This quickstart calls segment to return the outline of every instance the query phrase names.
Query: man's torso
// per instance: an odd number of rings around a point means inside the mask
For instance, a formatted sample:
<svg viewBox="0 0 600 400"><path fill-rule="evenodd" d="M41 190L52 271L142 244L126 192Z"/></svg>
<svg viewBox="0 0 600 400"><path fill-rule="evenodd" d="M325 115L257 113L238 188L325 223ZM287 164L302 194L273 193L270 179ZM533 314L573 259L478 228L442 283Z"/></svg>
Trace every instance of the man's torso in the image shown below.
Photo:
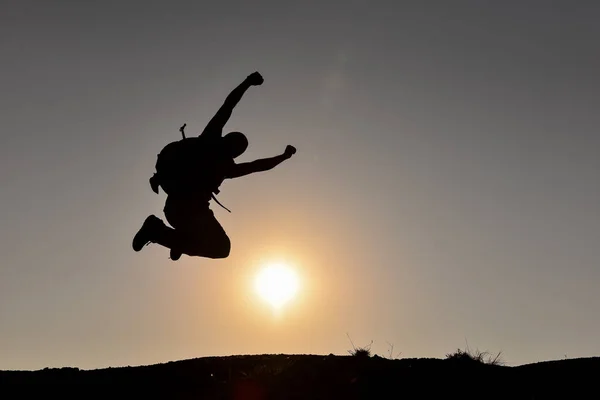
<svg viewBox="0 0 600 400"><path fill-rule="evenodd" d="M186 181L186 185L179 191L175 193L171 193L167 198L165 209L172 207L202 207L207 207L213 193L219 193L219 188L231 169L235 164L234 160L226 152L221 138L209 139L211 138L200 137L185 139L191 141L187 144L190 160L186 168L189 172Z"/></svg>

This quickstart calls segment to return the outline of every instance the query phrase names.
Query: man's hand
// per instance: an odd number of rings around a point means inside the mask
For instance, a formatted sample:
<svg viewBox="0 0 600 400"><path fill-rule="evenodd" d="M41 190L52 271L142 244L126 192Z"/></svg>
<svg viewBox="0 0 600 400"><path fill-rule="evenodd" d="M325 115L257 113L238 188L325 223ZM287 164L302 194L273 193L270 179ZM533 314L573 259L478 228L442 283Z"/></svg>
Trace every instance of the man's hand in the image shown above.
<svg viewBox="0 0 600 400"><path fill-rule="evenodd" d="M250 85L255 86L261 85L264 81L264 80L260 73L258 72L254 72L247 77L247 80Z"/></svg>
<svg viewBox="0 0 600 400"><path fill-rule="evenodd" d="M294 154L296 153L296 149L294 146L288 145L287 145L285 150L284 153L284 157L285 155L288 159L289 158Z"/></svg>

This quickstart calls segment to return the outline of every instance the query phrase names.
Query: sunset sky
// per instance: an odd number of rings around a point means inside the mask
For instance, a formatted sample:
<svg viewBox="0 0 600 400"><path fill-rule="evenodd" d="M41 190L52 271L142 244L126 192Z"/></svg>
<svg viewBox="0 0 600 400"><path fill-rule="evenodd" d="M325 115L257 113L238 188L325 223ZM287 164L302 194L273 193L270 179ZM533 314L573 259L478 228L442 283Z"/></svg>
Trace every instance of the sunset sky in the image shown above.
<svg viewBox="0 0 600 400"><path fill-rule="evenodd" d="M460 347L500 352L509 366L553 359L600 356L600 176L600 50L600 1L274 1L3 1L0 11L0 370L72 366L86 369L147 364L214 355L279 353L296 354L345 354L353 347L372 343L372 352L387 357L390 342L400 357L442 357ZM130 241L149 213L163 218L164 194L154 195L148 183L160 148L179 137L178 127L186 122L188 136L201 131L232 89L255 70L266 80L246 93L225 129L245 131L251 143L240 162L280 154L289 143L299 149L296 155L273 170L223 183L219 199L232 213L210 203L233 243L230 257L223 260L183 257L177 263L168 259L168 250L154 244L135 254ZM287 264L300 278L295 296L277 313L254 292L256 273L273 262Z"/></svg>

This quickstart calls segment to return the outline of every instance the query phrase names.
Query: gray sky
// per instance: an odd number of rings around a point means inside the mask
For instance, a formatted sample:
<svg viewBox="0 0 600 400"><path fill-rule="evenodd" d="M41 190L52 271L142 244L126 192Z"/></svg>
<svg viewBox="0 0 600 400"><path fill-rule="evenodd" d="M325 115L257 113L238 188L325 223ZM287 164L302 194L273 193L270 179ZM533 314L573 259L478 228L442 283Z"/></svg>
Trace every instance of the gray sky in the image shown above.
<svg viewBox="0 0 600 400"><path fill-rule="evenodd" d="M440 357L463 346L498 352L512 365L558 358L600 355L598 309L600 222L599 137L600 71L600 3L593 1L223 1L210 3L194 1L2 1L0 5L0 183L0 370L69 366L84 368L144 364L204 356L257 353L344 353L351 348L346 332L358 346L373 342L372 351L386 355L389 341L405 357ZM148 185L158 150L179 137L178 126L188 123L188 134L201 131L230 91L255 69L262 73L266 83L247 92L226 128L247 132L251 145L243 160L277 155L292 143L299 153L272 171L223 184L220 200L233 214L212 206L232 240L232 255L224 261L184 257L175 264L158 245L134 254L130 241L147 214L162 216L164 196L153 194ZM275 319L249 287L258 267L278 258L292 264L303 279L299 294L282 315Z"/></svg>

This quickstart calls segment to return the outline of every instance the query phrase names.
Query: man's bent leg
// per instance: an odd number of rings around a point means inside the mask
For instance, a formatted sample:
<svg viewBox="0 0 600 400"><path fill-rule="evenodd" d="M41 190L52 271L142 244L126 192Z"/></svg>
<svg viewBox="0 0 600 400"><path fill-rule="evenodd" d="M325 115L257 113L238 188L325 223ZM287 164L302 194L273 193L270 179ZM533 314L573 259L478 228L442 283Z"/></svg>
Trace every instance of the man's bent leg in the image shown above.
<svg viewBox="0 0 600 400"><path fill-rule="evenodd" d="M229 257L231 245L229 238L220 224L216 219L213 212L208 207L204 209L196 209L187 213L180 209L176 212L166 213L167 219L171 225L175 227L177 234L176 242L172 244L171 258L176 261L182 253L193 256L217 259Z"/></svg>
<svg viewBox="0 0 600 400"><path fill-rule="evenodd" d="M215 259L221 259L226 258L229 256L231 248L231 242L225 231L214 215L213 211L209 209L204 211L201 220L202 225L193 236L193 241L192 250L195 255Z"/></svg>
<svg viewBox="0 0 600 400"><path fill-rule="evenodd" d="M189 255L217 259L227 258L230 254L231 246L230 239L223 230L222 232L217 231L210 233L204 232L200 235L196 235L192 236L193 242L191 246L189 246Z"/></svg>

